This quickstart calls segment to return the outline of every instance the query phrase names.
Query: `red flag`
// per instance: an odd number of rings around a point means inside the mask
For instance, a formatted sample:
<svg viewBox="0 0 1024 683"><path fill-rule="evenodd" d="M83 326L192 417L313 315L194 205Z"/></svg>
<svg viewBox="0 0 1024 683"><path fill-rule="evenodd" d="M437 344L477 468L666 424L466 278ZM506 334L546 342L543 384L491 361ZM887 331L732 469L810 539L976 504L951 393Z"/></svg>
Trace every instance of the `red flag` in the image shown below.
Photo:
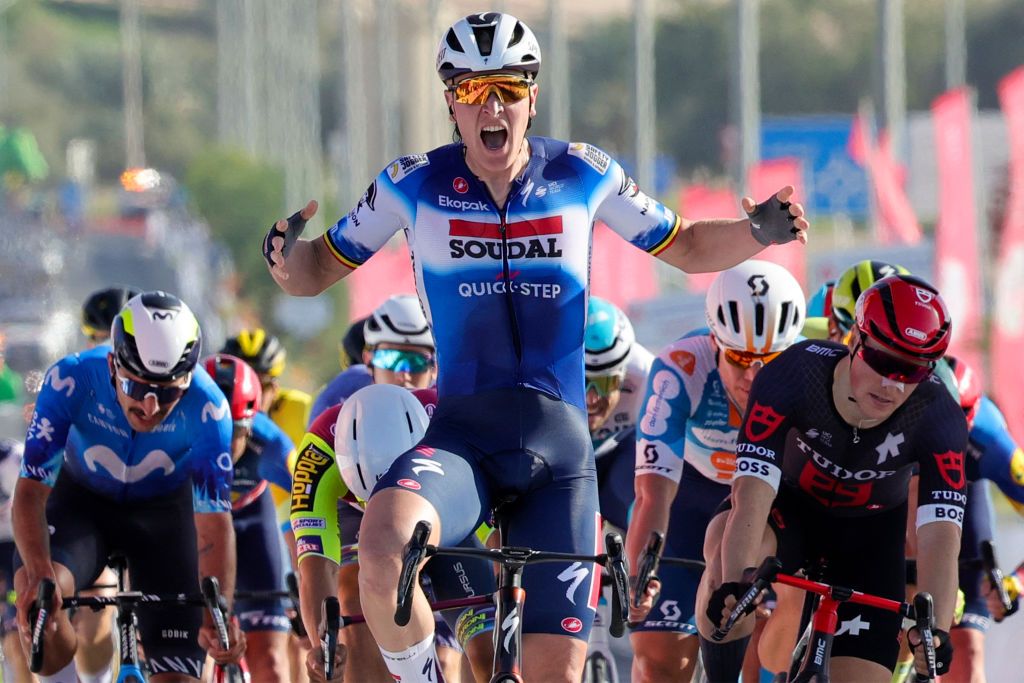
<svg viewBox="0 0 1024 683"><path fill-rule="evenodd" d="M748 184L752 197L757 201L764 201L787 185L792 185L796 190L791 201L801 201L802 189L802 167L800 158L790 157L761 161L751 167L748 177ZM756 258L773 262L785 267L803 287L806 280L806 246L795 241L782 245L772 245L758 254Z"/></svg>
<svg viewBox="0 0 1024 683"><path fill-rule="evenodd" d="M1000 247L995 288L995 307L992 330L992 391L1008 421L1011 431L1018 442L1024 441L1024 375L1024 307L1021 301L1021 294L1024 290L1024 66L1015 70L1001 80L998 86L999 99L1006 119L1010 148L1010 165L1009 192Z"/></svg>
<svg viewBox="0 0 1024 683"><path fill-rule="evenodd" d="M979 265L971 139L971 124L973 105L969 91L964 87L947 92L937 98L932 105L939 179L939 220L936 230L935 258L938 287L949 309L954 324L951 352L962 358L983 378L985 374L980 348L982 333L982 297Z"/></svg>
<svg viewBox="0 0 1024 683"><path fill-rule="evenodd" d="M741 203L731 188L715 188L701 184L685 186L680 192L680 213L688 220L698 220L735 217L742 214ZM687 274L687 285L690 290L696 292L705 292L718 273L698 273L696 274Z"/></svg>
<svg viewBox="0 0 1024 683"><path fill-rule="evenodd" d="M862 166L866 165L868 150L868 137L865 123L862 117L858 115L854 117L851 127L847 143L847 151L850 157L858 164Z"/></svg>
<svg viewBox="0 0 1024 683"><path fill-rule="evenodd" d="M599 222L594 227L591 261L591 294L607 299L625 311L632 302L649 299L658 295L658 289L654 263L651 256L627 244L604 224Z"/></svg>
<svg viewBox="0 0 1024 683"><path fill-rule="evenodd" d="M349 296L349 317L350 321L365 317L392 295L415 292L412 267L407 245L403 239L400 243L396 240L388 243L363 265L345 279Z"/></svg>

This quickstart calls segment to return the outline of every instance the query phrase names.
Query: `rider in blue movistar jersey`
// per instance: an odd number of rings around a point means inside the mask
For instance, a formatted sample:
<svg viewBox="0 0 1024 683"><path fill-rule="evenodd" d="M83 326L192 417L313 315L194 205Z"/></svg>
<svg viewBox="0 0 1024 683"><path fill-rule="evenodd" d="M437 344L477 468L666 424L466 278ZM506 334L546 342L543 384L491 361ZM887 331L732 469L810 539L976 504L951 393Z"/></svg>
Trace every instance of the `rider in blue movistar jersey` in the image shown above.
<svg viewBox="0 0 1024 683"><path fill-rule="evenodd" d="M418 300L413 294L391 296L375 310L362 326L364 347L361 351L364 363L350 366L337 375L321 392L314 401L311 421L328 408L342 402L355 391L372 383L394 384L411 390L426 388L433 385L437 374L434 359L434 344L428 324Z"/></svg>
<svg viewBox="0 0 1024 683"><path fill-rule="evenodd" d="M113 348L100 347L59 360L47 373L27 435L21 477L14 499L19 626L27 630L27 611L42 577L57 581L56 604L78 586L90 586L113 552L124 554L131 572L133 588L152 593L196 592L198 574L217 576L229 601L234 592L234 541L230 513L231 462L230 449L231 423L226 399L202 368L195 368L201 345L198 322L183 301L162 292L147 292L130 299L113 324ZM237 660L245 646L233 625L231 651L220 651L212 623L202 625L201 609L151 608L139 610L139 624L154 682L199 679L206 649L219 661ZM43 673L57 680L73 679L74 635L65 613L57 610L57 631L49 634Z"/></svg>
<svg viewBox="0 0 1024 683"><path fill-rule="evenodd" d="M405 681L423 680L426 663L434 659L429 611L419 599L409 626L401 629L392 622L401 549L419 518L434 522L433 541L454 542L466 537L500 500L511 499L509 543L578 552L593 550L597 544L597 491L585 411L583 346L592 224L599 219L635 246L689 271L722 269L753 255L769 243L805 239L806 219L788 187L759 206L745 198L748 220L689 223L645 194L610 156L591 145L525 136L536 106L540 48L531 30L513 16L485 12L460 19L446 33L438 49L437 70L448 89L445 96L461 142L395 160L373 182L355 209L314 242L294 242L298 227L316 212L312 201L290 221L277 221L264 240L264 253L276 281L290 294L312 294L322 291L368 259L401 229L409 242L418 292L437 344L439 406L420 448L429 450L439 468L426 471L410 462L419 457L414 451L400 458L378 485L364 518L361 551L378 571L359 576L363 610L393 674ZM535 566L523 577L532 604L524 615L524 678L536 680L579 680L592 613L593 568L554 563Z"/></svg>
<svg viewBox="0 0 1024 683"><path fill-rule="evenodd" d="M701 559L706 528L722 500L728 495L735 468L737 434L752 383L761 368L799 338L804 319L804 295L796 279L780 265L758 260L750 260L718 275L708 291L705 308L709 330L680 338L661 351L651 369L639 419L636 452L636 504L627 539L631 562L635 563L653 529L666 534L666 556ZM634 650L633 681L687 680L692 676L698 645L692 620L700 572L665 566L661 570L661 593L651 612L636 610L631 618L642 623L631 635Z"/></svg>

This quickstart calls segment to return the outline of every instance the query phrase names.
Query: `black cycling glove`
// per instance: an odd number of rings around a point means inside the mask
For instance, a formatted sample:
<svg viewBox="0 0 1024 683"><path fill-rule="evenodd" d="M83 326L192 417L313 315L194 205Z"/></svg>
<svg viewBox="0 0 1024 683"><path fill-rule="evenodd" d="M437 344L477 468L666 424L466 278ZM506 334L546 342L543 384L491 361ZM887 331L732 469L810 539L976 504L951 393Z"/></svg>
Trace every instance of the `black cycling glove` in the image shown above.
<svg viewBox="0 0 1024 683"><path fill-rule="evenodd" d="M724 622L723 611L725 608L725 598L731 595L738 601L750 587L752 583L746 582L726 582L721 585L710 595L706 611L706 615L715 628L721 627Z"/></svg>
<svg viewBox="0 0 1024 683"><path fill-rule="evenodd" d="M951 662L953 658L954 648L950 636L948 632L940 629L935 629L931 632L938 639L939 643L935 648L936 660L936 674L940 676L948 673ZM912 645L911 649L915 651L924 646L920 640L916 646Z"/></svg>
<svg viewBox="0 0 1024 683"><path fill-rule="evenodd" d="M308 220L302 218L301 212L296 212L288 218L286 230L282 231L277 228L276 222L273 224L265 237L263 245L263 255L269 267L273 268L274 264L270 256L274 250L273 239L279 237L284 238L284 244L281 250L283 257L287 258L292 246L304 230Z"/></svg>
<svg viewBox="0 0 1024 683"><path fill-rule="evenodd" d="M756 205L753 211L747 214L751 224L751 232L755 239L764 246L787 243L796 239L798 230L795 226L794 222L796 218L789 213L791 202L782 202L774 195L769 199Z"/></svg>

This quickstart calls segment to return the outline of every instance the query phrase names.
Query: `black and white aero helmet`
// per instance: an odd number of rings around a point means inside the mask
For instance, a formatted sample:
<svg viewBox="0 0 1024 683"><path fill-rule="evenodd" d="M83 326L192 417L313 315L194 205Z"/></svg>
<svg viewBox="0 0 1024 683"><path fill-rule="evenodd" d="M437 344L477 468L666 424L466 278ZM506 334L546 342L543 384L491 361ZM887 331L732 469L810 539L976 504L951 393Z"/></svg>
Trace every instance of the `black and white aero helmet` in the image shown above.
<svg viewBox="0 0 1024 683"><path fill-rule="evenodd" d="M379 306L367 320L363 328L364 344L372 349L382 342L398 344L407 344L434 348L435 344L427 321L417 296L410 294L393 295Z"/></svg>
<svg viewBox="0 0 1024 683"><path fill-rule="evenodd" d="M439 44L436 62L436 69L442 81L449 83L456 77L468 73L515 70L536 77L541 65L541 53L538 41L529 27L512 15L496 12L486 12L467 16L455 22L444 34Z"/></svg>

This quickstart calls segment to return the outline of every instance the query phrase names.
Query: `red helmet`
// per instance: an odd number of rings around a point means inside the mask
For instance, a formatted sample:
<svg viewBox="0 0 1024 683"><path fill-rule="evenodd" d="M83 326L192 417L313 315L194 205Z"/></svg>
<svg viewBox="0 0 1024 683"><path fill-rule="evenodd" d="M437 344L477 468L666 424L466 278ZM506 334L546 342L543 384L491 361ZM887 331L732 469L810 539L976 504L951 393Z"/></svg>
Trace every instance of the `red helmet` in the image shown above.
<svg viewBox="0 0 1024 683"><path fill-rule="evenodd" d="M861 333L894 353L927 361L935 361L943 356L948 347L951 333L951 321L948 310L937 290L924 280L911 275L897 274L880 279L862 293L856 302L855 315L857 327Z"/></svg>
<svg viewBox="0 0 1024 683"><path fill-rule="evenodd" d="M204 362L205 369L225 395L231 408L231 416L234 421L251 421L260 408L262 399L262 391L259 377L249 365L239 358L225 353L207 357Z"/></svg>
<svg viewBox="0 0 1024 683"><path fill-rule="evenodd" d="M960 404L966 415L968 424L972 425L982 394L982 390L980 378L965 361L948 355L947 360L954 375L960 398Z"/></svg>

